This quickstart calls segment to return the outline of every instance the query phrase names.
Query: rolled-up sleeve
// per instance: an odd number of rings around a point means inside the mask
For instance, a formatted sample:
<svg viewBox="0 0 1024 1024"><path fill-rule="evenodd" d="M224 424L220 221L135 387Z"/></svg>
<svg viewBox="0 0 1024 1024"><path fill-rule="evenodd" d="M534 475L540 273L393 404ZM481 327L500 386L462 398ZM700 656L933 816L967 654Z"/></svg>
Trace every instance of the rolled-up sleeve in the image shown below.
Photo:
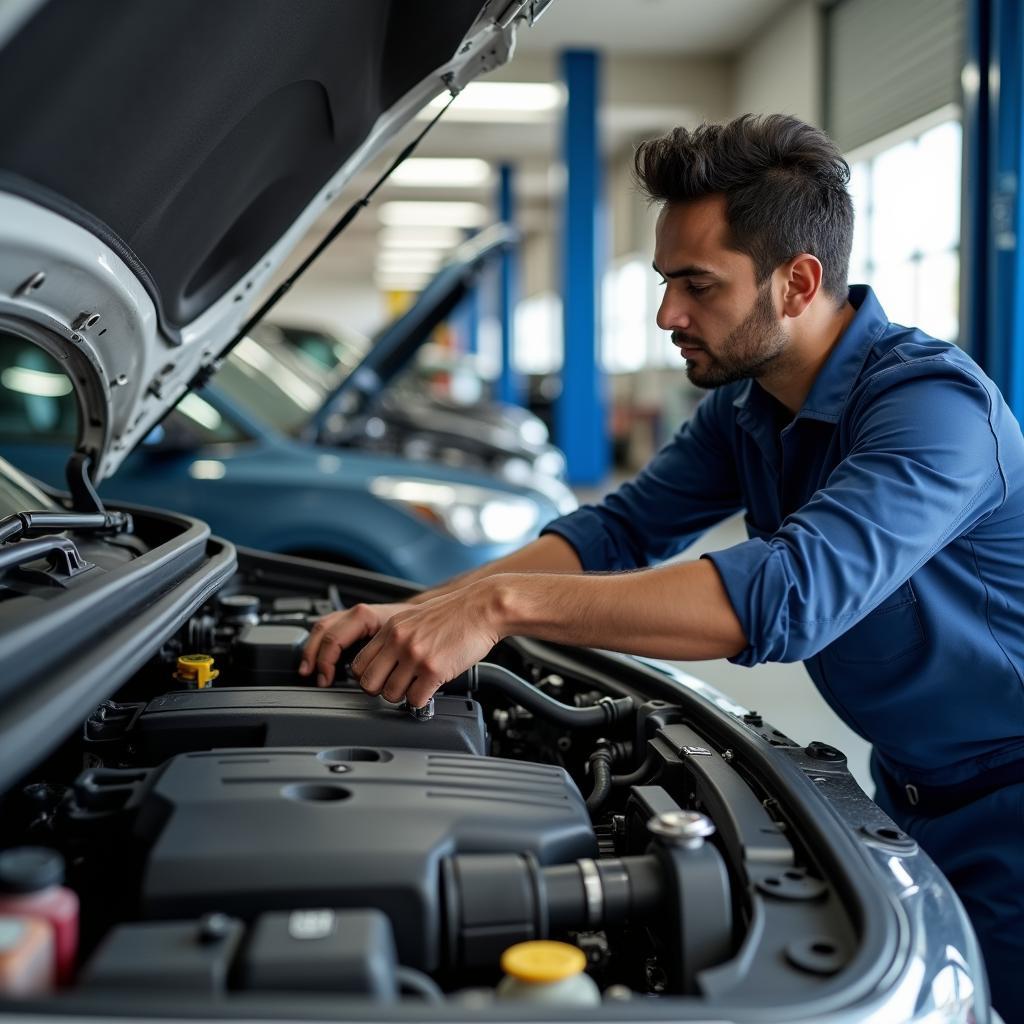
<svg viewBox="0 0 1024 1024"><path fill-rule="evenodd" d="M608 571L634 569L657 563L677 553L711 527L739 509L743 501L730 437L732 389L722 388L705 398L692 416L634 480L627 483L595 505L588 505L547 525L543 532L558 534L574 548L585 571Z"/></svg>
<svg viewBox="0 0 1024 1024"><path fill-rule="evenodd" d="M856 623L908 580L934 553L988 515L1006 497L995 433L991 425L992 403L984 382L938 358L896 368L876 377L851 404L849 421L838 428L851 431L848 453L809 501L786 519L774 534L706 555L716 567L750 644L731 661L746 665L770 661L799 661L813 656Z"/></svg>

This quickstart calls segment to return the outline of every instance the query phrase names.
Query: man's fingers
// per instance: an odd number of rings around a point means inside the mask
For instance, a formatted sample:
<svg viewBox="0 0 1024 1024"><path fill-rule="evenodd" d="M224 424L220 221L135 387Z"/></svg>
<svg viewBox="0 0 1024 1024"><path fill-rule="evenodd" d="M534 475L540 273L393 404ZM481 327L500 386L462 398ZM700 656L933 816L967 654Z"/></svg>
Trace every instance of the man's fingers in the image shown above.
<svg viewBox="0 0 1024 1024"><path fill-rule="evenodd" d="M393 657L386 651L381 651L368 662L358 677L360 687L368 694L376 695L382 692L389 677L398 664ZM394 700L401 698L386 698Z"/></svg>
<svg viewBox="0 0 1024 1024"><path fill-rule="evenodd" d="M321 640L326 627L324 619L320 619L312 626L309 637L305 643L299 668L299 675L308 675L315 663Z"/></svg>
<svg viewBox="0 0 1024 1024"><path fill-rule="evenodd" d="M330 686L334 681L335 668L343 650L343 645L333 638L332 634L328 633L324 637L319 650L316 661L317 675L317 685L323 687Z"/></svg>
<svg viewBox="0 0 1024 1024"><path fill-rule="evenodd" d="M423 707L438 690L441 685L435 677L419 675L415 677L404 693L408 704L413 707Z"/></svg>
<svg viewBox="0 0 1024 1024"><path fill-rule="evenodd" d="M395 666L385 681L381 694L383 698L393 703L397 703L408 696L407 691L416 678L415 671L412 667L399 662Z"/></svg>
<svg viewBox="0 0 1024 1024"><path fill-rule="evenodd" d="M334 670L343 650L372 632L376 627L378 620L370 608L364 605L358 605L348 610L327 615L316 622L304 647L299 669L299 675L308 675L316 665L318 672L317 684L323 686L329 685L333 680Z"/></svg>

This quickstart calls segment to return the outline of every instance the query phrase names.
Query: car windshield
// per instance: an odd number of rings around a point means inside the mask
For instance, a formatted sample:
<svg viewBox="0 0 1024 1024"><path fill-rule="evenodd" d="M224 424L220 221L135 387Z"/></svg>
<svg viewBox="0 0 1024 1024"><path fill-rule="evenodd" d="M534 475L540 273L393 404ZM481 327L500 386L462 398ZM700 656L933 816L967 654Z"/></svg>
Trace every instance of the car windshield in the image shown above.
<svg viewBox="0 0 1024 1024"><path fill-rule="evenodd" d="M274 325L270 328L278 335L279 340L299 351L310 361L330 372L336 384L353 371L365 357L372 346L370 338L350 332L342 336L333 336L313 328Z"/></svg>
<svg viewBox="0 0 1024 1024"><path fill-rule="evenodd" d="M21 473L5 460L0 457L0 520L18 512L40 510L59 510L60 506L51 499L29 478Z"/></svg>
<svg viewBox="0 0 1024 1024"><path fill-rule="evenodd" d="M321 379L315 371L280 356L270 348L248 337L242 339L214 377L215 386L251 415L289 436L299 436L330 393L330 381Z"/></svg>

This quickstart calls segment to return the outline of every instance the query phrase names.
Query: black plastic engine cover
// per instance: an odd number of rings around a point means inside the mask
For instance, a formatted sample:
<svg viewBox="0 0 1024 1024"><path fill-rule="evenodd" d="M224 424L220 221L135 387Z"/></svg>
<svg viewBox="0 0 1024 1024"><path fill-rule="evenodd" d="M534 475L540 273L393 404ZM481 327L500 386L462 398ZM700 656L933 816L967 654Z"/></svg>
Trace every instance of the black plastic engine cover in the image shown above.
<svg viewBox="0 0 1024 1024"><path fill-rule="evenodd" d="M358 690L299 687L245 687L170 692L150 701L134 724L131 737L139 758L152 765L181 753L228 747L339 746L408 747L478 754L487 753L487 736L480 705L464 697L436 696L434 717L429 721L414 720L405 709Z"/></svg>
<svg viewBox="0 0 1024 1024"><path fill-rule="evenodd" d="M440 860L456 853L529 852L543 865L596 855L596 842L584 801L574 783L560 767L491 758L408 749L374 749L364 746L356 749L219 751L178 756L157 774L139 809L138 823L155 822L156 835L139 836L151 846L142 884L141 911L149 919L194 917L213 910L249 918L266 911L311 907L380 908L392 922L402 963L428 970L437 969L441 958L442 905Z"/></svg>

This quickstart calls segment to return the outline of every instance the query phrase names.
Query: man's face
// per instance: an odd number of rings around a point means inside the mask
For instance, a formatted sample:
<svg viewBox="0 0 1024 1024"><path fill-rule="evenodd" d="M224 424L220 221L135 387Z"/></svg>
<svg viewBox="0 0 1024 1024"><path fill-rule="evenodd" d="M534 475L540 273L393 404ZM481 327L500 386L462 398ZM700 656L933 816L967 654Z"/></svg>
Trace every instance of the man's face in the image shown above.
<svg viewBox="0 0 1024 1024"><path fill-rule="evenodd" d="M667 203L657 221L654 268L664 278L664 295L656 318L659 328L672 332L672 340L686 359L687 374L692 383L703 388L713 388L742 379L761 376L769 370L788 345L789 338L775 309L771 291L771 277L758 288L751 258L726 246L728 235L724 197L716 196L689 203Z"/></svg>

